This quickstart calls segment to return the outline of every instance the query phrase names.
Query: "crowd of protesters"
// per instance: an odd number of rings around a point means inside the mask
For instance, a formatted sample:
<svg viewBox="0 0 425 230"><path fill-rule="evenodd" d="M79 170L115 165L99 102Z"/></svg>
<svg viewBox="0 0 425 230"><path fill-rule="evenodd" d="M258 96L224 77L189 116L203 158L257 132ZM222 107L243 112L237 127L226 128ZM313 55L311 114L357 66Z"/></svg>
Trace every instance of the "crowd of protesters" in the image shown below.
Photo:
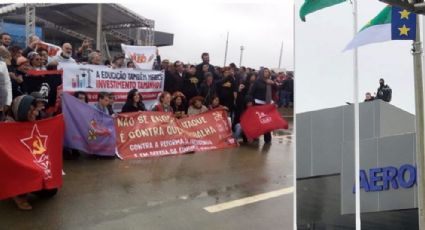
<svg viewBox="0 0 425 230"><path fill-rule="evenodd" d="M153 69L164 71L164 91L160 95L156 104L151 108L147 108L143 102L142 94L136 89L130 90L121 112L131 112L151 110L156 111L173 112L177 118L181 118L202 113L209 110L221 108L227 110L231 120L235 138L243 137L244 141L255 141L245 139L240 124L240 118L243 112L250 106L258 104L269 104L274 102L278 107L288 107L293 105L293 77L291 73L276 73L267 68L261 68L257 70L251 68L239 67L232 63L228 66L220 67L210 64L209 54L204 52L201 56L202 62L197 65L185 64L179 60L172 63L168 60L162 60L158 53ZM27 47L14 46L11 36L6 33L0 33L0 121L35 121L60 113L60 108L50 112L46 109L47 105L40 91L29 92L24 83L24 76L31 70L55 70L60 63L80 63L96 65L106 65L112 68L136 68L131 61L126 62L125 56L121 54L114 56L112 60L103 62L104 58L101 52L92 48L91 40L84 40L79 48L74 49L70 43L61 44L62 51L53 57L49 57L47 49L41 45L41 40L36 36L31 36ZM112 108L114 101L113 93L101 91L98 95L98 101L93 107L107 114L114 116L115 112ZM32 208L26 198L28 194L22 194L13 199L21 210L28 210ZM74 93L75 97L88 104L88 94L79 91ZM53 196L57 190L53 191L39 191L38 194L44 196ZM265 143L271 143L271 134L267 132L264 136ZM60 107L60 102L55 103Z"/></svg>

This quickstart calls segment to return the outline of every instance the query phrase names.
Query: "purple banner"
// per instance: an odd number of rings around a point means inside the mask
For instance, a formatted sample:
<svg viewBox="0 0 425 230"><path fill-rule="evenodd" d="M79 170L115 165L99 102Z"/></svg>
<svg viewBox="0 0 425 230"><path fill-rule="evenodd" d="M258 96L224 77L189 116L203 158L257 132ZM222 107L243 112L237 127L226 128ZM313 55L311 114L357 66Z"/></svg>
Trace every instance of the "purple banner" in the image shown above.
<svg viewBox="0 0 425 230"><path fill-rule="evenodd" d="M62 107L65 123L65 131L64 146L70 148L80 150L89 154L105 156L114 156L116 151L114 122L112 117L96 109L89 105L66 93L64 93L62 97Z"/></svg>

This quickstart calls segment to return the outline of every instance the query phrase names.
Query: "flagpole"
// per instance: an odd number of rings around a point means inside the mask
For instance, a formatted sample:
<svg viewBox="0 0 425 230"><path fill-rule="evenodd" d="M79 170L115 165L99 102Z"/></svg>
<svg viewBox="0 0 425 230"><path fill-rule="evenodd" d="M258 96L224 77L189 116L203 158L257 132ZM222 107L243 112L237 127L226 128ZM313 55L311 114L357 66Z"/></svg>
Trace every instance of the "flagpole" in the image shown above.
<svg viewBox="0 0 425 230"><path fill-rule="evenodd" d="M227 57L228 49L229 33L229 31L227 31L227 36L225 49L224 64L223 66L226 66Z"/></svg>
<svg viewBox="0 0 425 230"><path fill-rule="evenodd" d="M360 151L359 146L360 148L359 137L359 112L358 87L359 83L358 78L358 50L359 49L355 48L353 54L353 75L354 83L353 87L354 105L354 142L355 164L355 207L355 214L356 230L361 230L360 195L360 177L359 173L360 169ZM353 6L353 31L354 37L357 33L358 28L357 15L358 9L357 0L352 0Z"/></svg>
<svg viewBox="0 0 425 230"><path fill-rule="evenodd" d="M416 142L416 153L418 180L417 187L418 185L418 209L419 229L425 229L425 218L424 214L425 202L424 196L425 184L424 151L425 150L424 143L425 134L424 133L424 117L423 90L422 67L422 47L420 35L420 17L418 14L416 17L416 38L413 44L413 48L412 52L414 59L414 72L415 94L415 102Z"/></svg>

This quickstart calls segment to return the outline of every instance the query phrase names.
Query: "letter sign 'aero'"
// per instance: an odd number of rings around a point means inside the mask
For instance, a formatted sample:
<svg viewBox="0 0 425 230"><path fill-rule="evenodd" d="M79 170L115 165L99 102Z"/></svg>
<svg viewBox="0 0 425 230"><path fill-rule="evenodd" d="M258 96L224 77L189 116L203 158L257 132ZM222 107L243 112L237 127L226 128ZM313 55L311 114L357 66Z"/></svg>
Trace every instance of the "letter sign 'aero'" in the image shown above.
<svg viewBox="0 0 425 230"><path fill-rule="evenodd" d="M367 192L385 191L386 190L403 188L406 189L413 187L416 183L416 170L415 166L409 164L405 164L397 168L392 166L386 167L376 168L372 168L368 170L360 170L360 188ZM355 186L353 186L353 193L355 193Z"/></svg>

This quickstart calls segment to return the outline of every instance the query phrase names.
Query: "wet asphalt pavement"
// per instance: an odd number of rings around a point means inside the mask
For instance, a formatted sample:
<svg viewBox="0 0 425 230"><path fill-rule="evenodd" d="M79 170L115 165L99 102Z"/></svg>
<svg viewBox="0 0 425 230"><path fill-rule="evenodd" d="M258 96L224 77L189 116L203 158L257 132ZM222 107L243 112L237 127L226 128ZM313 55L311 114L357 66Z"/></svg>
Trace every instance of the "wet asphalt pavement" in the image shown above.
<svg viewBox="0 0 425 230"><path fill-rule="evenodd" d="M276 133L270 146L264 145L262 138L258 144L242 144L239 148L204 152L176 156L124 161L117 159L100 159L84 156L76 160L65 160L64 165L64 185L55 197L45 200L36 198L29 200L33 206L33 211L19 211L11 200L0 201L0 229L91 229L149 229L199 230L203 229L226 230L252 229L266 230L293 229L293 193L213 213L206 212L205 207L256 195L293 186L293 153L292 128L288 131Z"/></svg>

